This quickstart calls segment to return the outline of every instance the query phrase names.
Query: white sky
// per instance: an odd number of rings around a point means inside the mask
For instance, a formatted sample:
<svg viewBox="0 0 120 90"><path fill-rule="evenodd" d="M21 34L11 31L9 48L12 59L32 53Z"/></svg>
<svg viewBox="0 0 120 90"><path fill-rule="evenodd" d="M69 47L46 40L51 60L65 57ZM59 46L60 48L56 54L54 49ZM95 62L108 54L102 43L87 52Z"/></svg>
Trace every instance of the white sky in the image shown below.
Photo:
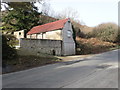
<svg viewBox="0 0 120 90"><path fill-rule="evenodd" d="M69 7L74 9L75 10L79 13L79 20L84 22L86 24L84 25L91 26L95 26L102 23L107 22L114 22L118 24L118 4L119 0L50 0L49 2L52 9L56 12L60 12L64 10L64 9Z"/></svg>
<svg viewBox="0 0 120 90"><path fill-rule="evenodd" d="M84 22L86 24L84 25L90 26L92 27L102 23L109 22L113 22L117 24L118 24L118 3L120 0L45 0L49 2L47 3L50 3L51 10L52 9L57 13L58 13L62 11L67 8L71 8L78 12L78 16L79 14L78 18L79 20ZM38 4L37 6L40 8L41 8ZM54 12L53 13L54 15Z"/></svg>

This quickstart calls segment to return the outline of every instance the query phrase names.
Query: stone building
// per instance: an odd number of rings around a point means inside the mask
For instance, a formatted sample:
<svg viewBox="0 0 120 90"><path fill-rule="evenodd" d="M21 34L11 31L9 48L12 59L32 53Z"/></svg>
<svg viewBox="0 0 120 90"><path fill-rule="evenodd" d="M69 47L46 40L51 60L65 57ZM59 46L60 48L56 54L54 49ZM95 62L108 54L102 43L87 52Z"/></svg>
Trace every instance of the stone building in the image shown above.
<svg viewBox="0 0 120 90"><path fill-rule="evenodd" d="M27 34L26 30L18 30L20 31L16 31L15 30L14 35L19 41L20 39L21 38L26 38L26 34Z"/></svg>
<svg viewBox="0 0 120 90"><path fill-rule="evenodd" d="M20 43L21 45L21 49L27 50L28 52L28 50L35 53L44 53L56 55L74 55L75 53L75 43L73 37L73 31L70 19L62 19L64 20L60 20L53 22L38 26L33 27L27 34L27 38L25 39L26 38L21 39Z"/></svg>

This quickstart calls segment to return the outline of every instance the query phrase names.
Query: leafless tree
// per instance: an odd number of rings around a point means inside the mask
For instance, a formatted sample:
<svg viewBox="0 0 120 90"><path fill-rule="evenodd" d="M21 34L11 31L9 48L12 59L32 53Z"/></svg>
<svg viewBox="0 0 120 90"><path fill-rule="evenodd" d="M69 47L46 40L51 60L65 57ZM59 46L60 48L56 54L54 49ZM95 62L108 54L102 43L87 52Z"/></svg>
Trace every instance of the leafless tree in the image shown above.
<svg viewBox="0 0 120 90"><path fill-rule="evenodd" d="M75 21L78 21L79 15L78 11L72 8L69 7L63 10L58 14L58 18L70 18Z"/></svg>

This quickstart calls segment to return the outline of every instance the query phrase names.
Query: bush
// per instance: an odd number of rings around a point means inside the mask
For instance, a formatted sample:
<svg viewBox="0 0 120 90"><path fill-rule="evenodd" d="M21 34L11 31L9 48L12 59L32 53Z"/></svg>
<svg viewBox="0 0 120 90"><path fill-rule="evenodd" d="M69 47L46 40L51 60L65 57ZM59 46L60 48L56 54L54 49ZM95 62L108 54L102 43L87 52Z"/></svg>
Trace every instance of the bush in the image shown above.
<svg viewBox="0 0 120 90"><path fill-rule="evenodd" d="M118 42L119 40L120 33L118 33L118 25L117 25L113 23L105 23L101 24L94 28L92 32L88 34L88 37L91 38L91 37L101 39L99 40L110 42Z"/></svg>
<svg viewBox="0 0 120 90"><path fill-rule="evenodd" d="M116 42L120 44L120 27L118 27L118 34Z"/></svg>
<svg viewBox="0 0 120 90"><path fill-rule="evenodd" d="M81 26L80 23L75 22L77 21L72 21L72 26L73 30L75 33L75 38L77 36L83 38L85 37L85 34L81 31L80 26Z"/></svg>
<svg viewBox="0 0 120 90"><path fill-rule="evenodd" d="M17 55L17 53L15 49L9 46L7 42L8 42L8 41L5 35L2 35L2 55L3 63L5 60L9 60L15 58Z"/></svg>
<svg viewBox="0 0 120 90"><path fill-rule="evenodd" d="M19 40L13 35L9 34L8 35L4 35L7 40L7 44L11 47L14 48L16 44L17 46L19 44Z"/></svg>

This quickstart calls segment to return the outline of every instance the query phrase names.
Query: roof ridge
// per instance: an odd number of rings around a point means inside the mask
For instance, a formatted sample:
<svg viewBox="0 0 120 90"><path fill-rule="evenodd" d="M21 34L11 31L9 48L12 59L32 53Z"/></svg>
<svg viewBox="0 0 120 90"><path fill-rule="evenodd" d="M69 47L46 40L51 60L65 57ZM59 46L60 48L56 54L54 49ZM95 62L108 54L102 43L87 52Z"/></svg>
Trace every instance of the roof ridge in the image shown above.
<svg viewBox="0 0 120 90"><path fill-rule="evenodd" d="M42 26L49 24L55 23L63 20L68 20L68 17L67 19L63 19L52 22L51 22L44 24L36 26L35 26L32 28Z"/></svg>

